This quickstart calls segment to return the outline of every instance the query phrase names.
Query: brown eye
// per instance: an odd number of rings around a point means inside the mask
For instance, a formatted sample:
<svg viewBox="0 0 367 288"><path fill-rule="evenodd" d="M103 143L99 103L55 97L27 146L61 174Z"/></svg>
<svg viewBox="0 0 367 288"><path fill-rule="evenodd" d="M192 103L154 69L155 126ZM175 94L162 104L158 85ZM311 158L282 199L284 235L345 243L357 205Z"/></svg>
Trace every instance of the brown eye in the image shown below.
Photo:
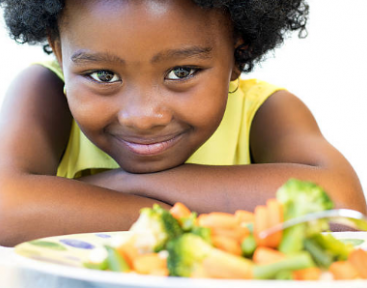
<svg viewBox="0 0 367 288"><path fill-rule="evenodd" d="M166 78L170 80L178 80L187 78L193 75L196 71L196 69L187 67L177 67L173 69L172 69Z"/></svg>
<svg viewBox="0 0 367 288"><path fill-rule="evenodd" d="M110 71L106 70L102 70L91 73L90 76L91 78L98 82L105 83L111 83L115 82L120 81L120 78L114 73Z"/></svg>

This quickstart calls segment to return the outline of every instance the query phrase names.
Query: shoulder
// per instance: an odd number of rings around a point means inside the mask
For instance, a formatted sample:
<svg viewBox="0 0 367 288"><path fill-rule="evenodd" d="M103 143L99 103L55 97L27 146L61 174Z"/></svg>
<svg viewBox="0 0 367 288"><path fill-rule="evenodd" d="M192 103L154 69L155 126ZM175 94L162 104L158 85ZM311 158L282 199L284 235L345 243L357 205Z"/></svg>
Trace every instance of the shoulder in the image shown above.
<svg viewBox="0 0 367 288"><path fill-rule="evenodd" d="M255 121L261 122L265 122L269 124L276 120L277 125L286 126L291 126L290 121L299 127L300 125L312 127L317 130L317 125L315 120L311 112L304 102L299 98L290 92L286 90L275 90L268 98L263 104L259 110L256 116Z"/></svg>
<svg viewBox="0 0 367 288"><path fill-rule="evenodd" d="M56 60L51 60L53 61L45 61L33 63L33 65L41 66L45 68L47 68L48 71L53 73L54 74L61 80L64 82L64 77L63 72L59 64Z"/></svg>
<svg viewBox="0 0 367 288"><path fill-rule="evenodd" d="M54 73L50 70L40 65L31 65L19 74L13 81L5 96L0 116L1 124L0 135L2 139L7 139L6 143L2 143L0 150L0 154L9 158L13 161L21 162L20 166L24 169L35 171L40 174L47 173L54 170L57 164L51 167L43 163L58 163L61 155L65 147L69 136L72 117L63 91L63 81Z"/></svg>
<svg viewBox="0 0 367 288"><path fill-rule="evenodd" d="M229 91L233 90L233 87L238 87L237 91L233 94L229 94L228 102L230 107L230 103L235 103L237 107L240 104L243 115L250 126L253 120L253 119L262 105L266 102L268 98L274 94L279 91L285 90L283 87L271 84L265 81L257 79L240 79L236 84L236 81L231 82L230 89Z"/></svg>
<svg viewBox="0 0 367 288"><path fill-rule="evenodd" d="M11 105L19 101L27 104L48 101L63 101L65 97L63 93L63 81L53 72L49 69L41 65L31 65L19 73L12 82L5 96L4 106ZM55 97L51 97L52 94Z"/></svg>
<svg viewBox="0 0 367 288"><path fill-rule="evenodd" d="M260 162L271 162L284 161L290 153L295 153L299 155L305 154L309 154L310 147L314 146L316 151L327 142L322 135L317 123L311 112L305 104L297 97L286 90L280 90L275 92L264 102L255 115L251 129L250 142L252 152L255 159ZM314 151L313 154L319 154Z"/></svg>

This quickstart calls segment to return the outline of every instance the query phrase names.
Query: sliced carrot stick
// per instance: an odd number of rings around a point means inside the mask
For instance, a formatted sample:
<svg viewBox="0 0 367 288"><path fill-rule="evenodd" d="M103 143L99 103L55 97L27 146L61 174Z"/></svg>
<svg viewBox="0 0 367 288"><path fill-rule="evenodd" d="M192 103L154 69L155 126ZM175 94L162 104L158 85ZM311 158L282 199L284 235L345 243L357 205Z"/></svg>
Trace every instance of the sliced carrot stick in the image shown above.
<svg viewBox="0 0 367 288"><path fill-rule="evenodd" d="M252 261L236 256L227 254L225 258L221 253L226 253L219 250L211 254L203 260L202 264L205 274L209 276L209 278L230 279L253 279L253 266ZM227 260L223 263L223 258Z"/></svg>
<svg viewBox="0 0 367 288"><path fill-rule="evenodd" d="M185 217L189 217L191 213L191 211L182 203L178 202L174 204L174 205L170 210L171 215L175 218L178 219Z"/></svg>
<svg viewBox="0 0 367 288"><path fill-rule="evenodd" d="M228 229L232 229L236 227L239 223L237 221L236 217L232 214L221 212L211 212L213 213L199 215L198 220L198 224L199 226L208 227L212 228L213 227Z"/></svg>
<svg viewBox="0 0 367 288"><path fill-rule="evenodd" d="M277 262L286 258L286 255L279 251L271 248L265 247L257 247L253 255L253 259L254 263L261 265L264 264L269 264Z"/></svg>
<svg viewBox="0 0 367 288"><path fill-rule="evenodd" d="M197 265L194 269L190 276L190 278L209 278L209 276L202 265Z"/></svg>
<svg viewBox="0 0 367 288"><path fill-rule="evenodd" d="M357 250L353 250L349 256L348 260L352 265L358 272L361 278L366 279L367 279L367 251L360 249L355 249Z"/></svg>
<svg viewBox="0 0 367 288"><path fill-rule="evenodd" d="M132 242L127 242L116 248L116 249L119 254L124 258L130 267L133 267L133 262L135 258L139 256L139 252L137 248L134 246Z"/></svg>
<svg viewBox="0 0 367 288"><path fill-rule="evenodd" d="M169 276L169 272L168 268L163 268L159 269L155 269L151 271L153 272L149 273L149 275L160 276L165 276L163 277Z"/></svg>
<svg viewBox="0 0 367 288"><path fill-rule="evenodd" d="M276 199L268 199L266 205L268 212L268 223L269 227L272 227L283 222L283 208L281 203ZM269 247L276 248L278 247L281 241L282 237L282 230L271 235L267 238L267 242Z"/></svg>
<svg viewBox="0 0 367 288"><path fill-rule="evenodd" d="M161 270L163 270L167 269L167 265L166 260L158 255L158 253L151 253L147 254L144 254L140 255L134 259L133 264L133 268L137 273L142 274L153 274Z"/></svg>
<svg viewBox="0 0 367 288"><path fill-rule="evenodd" d="M241 247L239 242L229 237L227 237L218 235L216 236L212 236L212 240L213 246L221 250L229 253L235 255L240 256L242 253Z"/></svg>
<svg viewBox="0 0 367 288"><path fill-rule="evenodd" d="M238 210L236 211L235 212L235 216L237 220L240 224L243 223L253 223L255 218L254 215L254 213L244 210Z"/></svg>
<svg viewBox="0 0 367 288"><path fill-rule="evenodd" d="M268 237L264 239L262 239L258 237L259 233L269 228L268 213L269 215L267 207L262 205L259 205L255 207L255 211L254 216L255 214L254 231L254 235L258 246L268 246L268 240L267 242Z"/></svg>
<svg viewBox="0 0 367 288"><path fill-rule="evenodd" d="M312 267L308 268L299 270L293 272L293 276L294 280L306 280L304 281L313 280L319 280L321 275L321 269L317 267Z"/></svg>
<svg viewBox="0 0 367 288"><path fill-rule="evenodd" d="M212 234L212 236L223 236L231 238L241 243L245 237L247 237L250 233L249 229L247 227L238 226L232 229L215 228L217 227L211 228Z"/></svg>
<svg viewBox="0 0 367 288"><path fill-rule="evenodd" d="M358 272L350 262L346 261L339 261L332 263L329 268L329 270L333 275L335 280L350 280L358 278Z"/></svg>

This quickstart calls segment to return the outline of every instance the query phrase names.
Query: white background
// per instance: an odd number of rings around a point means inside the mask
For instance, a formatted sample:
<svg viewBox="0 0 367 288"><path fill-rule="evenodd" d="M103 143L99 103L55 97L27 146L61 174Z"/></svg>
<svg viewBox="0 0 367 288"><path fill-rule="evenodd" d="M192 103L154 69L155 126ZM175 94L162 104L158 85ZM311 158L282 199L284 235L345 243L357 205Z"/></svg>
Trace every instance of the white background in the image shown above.
<svg viewBox="0 0 367 288"><path fill-rule="evenodd" d="M351 163L359 176L367 196L367 62L367 0L308 0L311 8L308 30L310 35L305 39L300 39L295 35L274 53L269 55L267 60L248 77L255 77L285 87L303 100L312 111L324 135ZM21 69L32 62L50 57L44 54L41 47L31 47L18 45L8 38L3 22L0 22L0 104L10 82Z"/></svg>

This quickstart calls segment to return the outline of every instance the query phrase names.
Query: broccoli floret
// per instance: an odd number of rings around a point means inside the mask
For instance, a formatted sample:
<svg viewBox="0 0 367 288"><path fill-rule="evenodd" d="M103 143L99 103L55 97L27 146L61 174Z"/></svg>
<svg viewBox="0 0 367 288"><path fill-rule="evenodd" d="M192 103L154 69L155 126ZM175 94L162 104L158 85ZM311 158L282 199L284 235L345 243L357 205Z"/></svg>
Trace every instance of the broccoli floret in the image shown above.
<svg viewBox="0 0 367 288"><path fill-rule="evenodd" d="M319 186L314 183L295 179L290 179L282 186L278 189L276 197L283 204L284 210L284 219L285 221L295 217L302 216L309 213L318 212L331 209L335 206L332 201L325 191Z"/></svg>
<svg viewBox="0 0 367 288"><path fill-rule="evenodd" d="M215 248L212 246L201 237L191 233L186 233L168 243L167 248L169 255L167 259L167 265L169 270L170 276L189 277L197 271L203 269L203 262L207 261L209 266L213 264L217 266L216 275L208 275L212 277L225 278L230 278L234 276L237 278L248 278L252 277L252 270L253 264L248 260L241 257L235 256ZM222 275L217 274L222 272Z"/></svg>
<svg viewBox="0 0 367 288"><path fill-rule="evenodd" d="M190 233L186 233L174 240L169 242L167 245L167 250L169 254L167 261L167 265L171 276L189 277L192 273L211 252L211 250L214 248L210 245L199 236Z"/></svg>
<svg viewBox="0 0 367 288"><path fill-rule="evenodd" d="M196 226L195 225L191 231L191 233L201 237L204 240L211 245L212 245L212 235L211 229L207 227Z"/></svg>
<svg viewBox="0 0 367 288"><path fill-rule="evenodd" d="M277 190L277 198L283 205L284 217L284 221L311 213L332 209L334 205L332 201L325 191L319 186L314 183L295 179L290 179L281 187ZM285 253L291 253L299 251L303 249L303 243L304 239L325 230L329 229L328 221L324 219L320 219L308 224L306 223L301 224L285 229L282 240L279 247L279 250Z"/></svg>
<svg viewBox="0 0 367 288"><path fill-rule="evenodd" d="M190 216L186 217L183 217L179 219L179 223L181 224L181 228L182 228L184 232L191 232L192 230L196 225L195 223L197 219L197 213L195 212L191 212Z"/></svg>
<svg viewBox="0 0 367 288"><path fill-rule="evenodd" d="M182 234L183 232L177 220L173 217L169 211L156 204L151 208L145 208L141 209L139 218L132 226L129 230L140 236L136 238L140 240L135 244L138 248L145 252L158 252L165 249L166 243L170 240L175 238Z"/></svg>
<svg viewBox="0 0 367 288"><path fill-rule="evenodd" d="M212 245L211 228L199 226L197 224L197 213L192 211L188 217L182 217L178 220L182 229L184 233L191 233L199 236Z"/></svg>

